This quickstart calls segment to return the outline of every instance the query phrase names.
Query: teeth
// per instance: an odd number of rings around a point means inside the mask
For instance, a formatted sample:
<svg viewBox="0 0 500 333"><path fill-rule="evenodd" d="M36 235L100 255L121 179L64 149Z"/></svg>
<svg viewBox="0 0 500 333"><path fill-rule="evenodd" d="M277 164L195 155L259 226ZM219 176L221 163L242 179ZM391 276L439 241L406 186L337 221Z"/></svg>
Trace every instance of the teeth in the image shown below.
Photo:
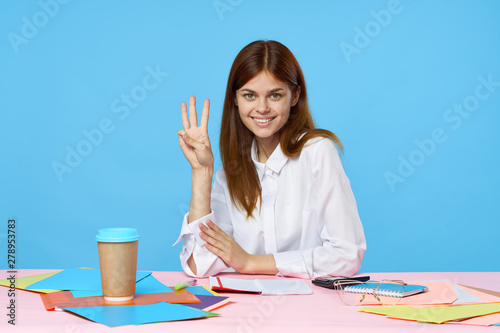
<svg viewBox="0 0 500 333"><path fill-rule="evenodd" d="M253 118L253 120L257 121L255 122L263 123L267 123L274 119L274 118L263 119Z"/></svg>

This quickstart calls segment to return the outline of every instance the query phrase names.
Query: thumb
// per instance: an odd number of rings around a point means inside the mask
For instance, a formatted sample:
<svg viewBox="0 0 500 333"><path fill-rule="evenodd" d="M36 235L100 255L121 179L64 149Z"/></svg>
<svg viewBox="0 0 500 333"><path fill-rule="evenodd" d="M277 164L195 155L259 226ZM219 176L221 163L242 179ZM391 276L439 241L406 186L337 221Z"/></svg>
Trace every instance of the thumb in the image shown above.
<svg viewBox="0 0 500 333"><path fill-rule="evenodd" d="M183 132L182 134L180 130L178 134L180 138L181 139L189 146L198 151L200 151L206 148L206 147L204 144L197 141L191 138L186 132L182 131Z"/></svg>

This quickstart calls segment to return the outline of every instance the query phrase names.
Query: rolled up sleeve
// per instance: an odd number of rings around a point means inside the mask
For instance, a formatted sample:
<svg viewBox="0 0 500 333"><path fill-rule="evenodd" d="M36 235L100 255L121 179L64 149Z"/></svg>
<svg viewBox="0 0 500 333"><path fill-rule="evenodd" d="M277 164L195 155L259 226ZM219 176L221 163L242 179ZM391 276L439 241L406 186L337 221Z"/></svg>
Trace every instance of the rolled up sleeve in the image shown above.
<svg viewBox="0 0 500 333"><path fill-rule="evenodd" d="M209 250L204 246L205 242L200 236L200 232L199 225L202 224L206 225L207 220L210 220L232 237L232 227L230 223L225 204L223 189L216 180L213 186L211 204L213 210L209 214L189 223L189 212L184 216L179 237L173 245L174 246L184 239L180 256L181 265L186 274L190 276L202 278L208 276L215 275L229 267L216 255ZM187 262L192 254L198 273L193 273Z"/></svg>

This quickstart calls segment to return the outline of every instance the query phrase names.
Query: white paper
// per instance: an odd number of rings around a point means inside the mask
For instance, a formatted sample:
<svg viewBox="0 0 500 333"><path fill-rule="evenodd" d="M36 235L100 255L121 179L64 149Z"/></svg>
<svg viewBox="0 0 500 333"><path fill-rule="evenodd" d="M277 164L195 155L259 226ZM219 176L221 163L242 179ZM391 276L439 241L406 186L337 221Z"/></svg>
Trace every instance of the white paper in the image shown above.
<svg viewBox="0 0 500 333"><path fill-rule="evenodd" d="M273 295L296 294L312 294L312 292L308 285L302 280L256 280L257 283L260 284L263 295Z"/></svg>

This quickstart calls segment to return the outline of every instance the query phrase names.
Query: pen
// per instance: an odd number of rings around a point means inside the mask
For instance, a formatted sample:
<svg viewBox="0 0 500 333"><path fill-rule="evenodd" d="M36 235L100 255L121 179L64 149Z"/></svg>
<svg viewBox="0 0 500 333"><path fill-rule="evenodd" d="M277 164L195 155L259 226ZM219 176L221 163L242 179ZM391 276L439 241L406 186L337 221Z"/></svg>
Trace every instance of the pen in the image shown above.
<svg viewBox="0 0 500 333"><path fill-rule="evenodd" d="M184 288L188 286L192 286L196 284L197 280L195 279L191 279L193 280L190 280L180 283L174 286L175 290L179 290Z"/></svg>

